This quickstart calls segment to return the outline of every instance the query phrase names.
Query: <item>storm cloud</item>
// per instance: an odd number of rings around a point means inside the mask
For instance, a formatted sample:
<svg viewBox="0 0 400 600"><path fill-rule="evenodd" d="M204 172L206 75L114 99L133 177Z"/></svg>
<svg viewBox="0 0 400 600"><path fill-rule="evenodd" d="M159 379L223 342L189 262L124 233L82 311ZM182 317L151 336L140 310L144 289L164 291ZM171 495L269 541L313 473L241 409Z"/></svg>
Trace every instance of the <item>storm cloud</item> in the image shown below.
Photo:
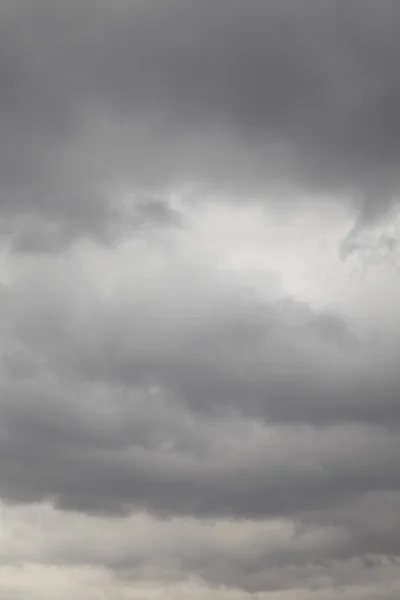
<svg viewBox="0 0 400 600"><path fill-rule="evenodd" d="M291 187L299 183L311 190L331 191L354 201L365 217L375 217L397 194L400 133L397 110L400 85L397 66L399 6L394 0L345 2L340 0L207 1L162 0L60 2L47 0L3 2L1 10L1 157L2 203L4 214L40 214L56 220L65 218L73 229L101 230L112 222L112 204L122 191L134 187L156 188L193 182L229 189L232 194L262 195L268 185Z"/></svg>
<svg viewBox="0 0 400 600"><path fill-rule="evenodd" d="M336 600L344 592L351 600L398 598L400 545L400 401L399 236L400 76L398 72L400 5L394 0L193 0L4 0L0 8L0 496L5 542L0 549L2 598L44 598L106 598L243 599L252 594L273 600Z"/></svg>

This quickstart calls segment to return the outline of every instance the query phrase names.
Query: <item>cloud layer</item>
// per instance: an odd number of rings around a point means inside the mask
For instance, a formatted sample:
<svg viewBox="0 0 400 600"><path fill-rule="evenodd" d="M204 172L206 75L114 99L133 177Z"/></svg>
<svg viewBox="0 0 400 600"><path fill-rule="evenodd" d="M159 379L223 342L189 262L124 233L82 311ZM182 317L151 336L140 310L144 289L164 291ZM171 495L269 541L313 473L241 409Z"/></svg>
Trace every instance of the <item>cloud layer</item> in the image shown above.
<svg viewBox="0 0 400 600"><path fill-rule="evenodd" d="M309 189L330 190L361 204L364 216L375 216L396 194L400 136L397 112L400 88L397 70L399 6L394 0L344 2L339 0L229 1L223 0L190 3L180 0L59 2L18 0L1 3L2 44L0 74L2 82L1 117L2 128L1 153L2 205L4 214L54 219L64 236L83 229L106 235L114 214L109 198L135 185L148 188L194 182L228 188L233 195L262 193L270 185L289 187L300 182Z"/></svg>
<svg viewBox="0 0 400 600"><path fill-rule="evenodd" d="M230 0L45 1L6 0L0 8L0 335L0 496L5 535L0 580L6 598L96 598L147 598L219 598L241 600L253 593L261 600L336 600L342 592L353 600L399 597L400 419L398 356L400 350L397 167L400 144L397 110L400 86L397 70L399 7L396 1Z"/></svg>

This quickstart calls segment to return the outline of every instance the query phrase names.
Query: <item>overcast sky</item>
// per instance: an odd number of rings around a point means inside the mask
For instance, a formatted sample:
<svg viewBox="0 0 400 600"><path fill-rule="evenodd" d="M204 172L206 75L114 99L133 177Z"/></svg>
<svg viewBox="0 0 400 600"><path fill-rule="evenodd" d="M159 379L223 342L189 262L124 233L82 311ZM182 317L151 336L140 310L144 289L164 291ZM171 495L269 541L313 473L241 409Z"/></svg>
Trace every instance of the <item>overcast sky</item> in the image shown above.
<svg viewBox="0 0 400 600"><path fill-rule="evenodd" d="M400 202L400 1L388 0L0 0L0 599L7 600L393 600L400 598Z"/></svg>

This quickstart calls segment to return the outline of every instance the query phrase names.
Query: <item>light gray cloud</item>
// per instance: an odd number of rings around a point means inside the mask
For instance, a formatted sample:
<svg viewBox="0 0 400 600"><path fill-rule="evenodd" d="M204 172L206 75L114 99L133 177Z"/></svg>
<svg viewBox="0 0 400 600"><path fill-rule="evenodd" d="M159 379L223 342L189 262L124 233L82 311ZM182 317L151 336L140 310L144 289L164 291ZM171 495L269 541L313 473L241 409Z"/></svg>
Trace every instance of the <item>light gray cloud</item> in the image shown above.
<svg viewBox="0 0 400 600"><path fill-rule="evenodd" d="M56 258L14 259L10 266L9 285L3 296L4 335L1 443L3 495L11 501L53 500L59 508L116 514L138 507L158 513L256 518L300 515L310 510L344 503L373 491L398 491L398 379L392 342L372 343L370 338L358 339L343 319L330 311L320 312L297 300L260 300L237 293L236 278L214 268L212 259L196 255L195 232L173 229L158 249L153 244L146 250L136 241L126 256L94 246ZM96 274L96 264L107 268Z"/></svg>
<svg viewBox="0 0 400 600"><path fill-rule="evenodd" d="M194 519L179 518L157 520L143 514L113 520L74 513L61 513L44 505L21 508L5 509L6 518L5 543L2 560L5 565L13 567L20 561L32 561L38 564L50 564L59 568L107 568L118 578L131 584L145 581L150 577L172 585L192 575L207 585L223 585L229 588L257 592L303 588L318 590L322 593L331 586L337 589L346 586L375 584L396 574L397 564L385 556L387 551L378 541L365 543L365 539L371 531L371 521L361 501L352 506L360 514L356 519L361 526L362 516L366 518L367 528L364 536L353 527L346 529L344 516L334 525L296 524L289 520L262 522L220 520L200 522ZM385 507L391 509L385 516L387 527L391 518L397 530L395 504L384 502ZM381 521L375 531L384 526Z"/></svg>
<svg viewBox="0 0 400 600"><path fill-rule="evenodd" d="M155 255L134 251L129 261L129 281L121 281L122 287L104 301L103 291L94 289L90 265L69 265L55 261L22 276L4 297L4 310L26 349L27 361L29 352L43 354L56 373L61 369L66 376L129 388L150 385L160 385L167 393L200 413L220 414L233 409L248 417L258 417L268 421L313 423L319 425L341 422L399 423L399 406L397 392L399 381L396 365L397 344L358 335L344 317L331 311L314 310L305 303L291 299L263 300L242 294L233 281L218 273L212 264L200 264L189 255L182 264L179 250L168 251L161 246Z"/></svg>

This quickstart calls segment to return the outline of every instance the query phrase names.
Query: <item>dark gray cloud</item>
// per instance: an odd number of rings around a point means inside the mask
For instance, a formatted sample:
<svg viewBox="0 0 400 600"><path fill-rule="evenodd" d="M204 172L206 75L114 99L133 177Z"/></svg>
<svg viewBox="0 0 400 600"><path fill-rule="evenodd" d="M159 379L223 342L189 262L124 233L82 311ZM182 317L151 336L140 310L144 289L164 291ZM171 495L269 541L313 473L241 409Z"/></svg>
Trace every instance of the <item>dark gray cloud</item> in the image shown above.
<svg viewBox="0 0 400 600"><path fill-rule="evenodd" d="M135 185L155 187L165 183L179 184L184 180L224 186L235 193L242 188L256 193L272 183L287 182L347 196L364 207L364 215L374 216L396 195L400 136L398 113L400 83L397 70L399 6L394 0L380 2L315 0L261 2L164 0L100 2L21 1L2 3L0 18L2 31L0 74L2 89L0 107L1 133L1 204L3 213L34 213L58 221L67 219L77 232L97 230L110 220L110 211L119 189Z"/></svg>
<svg viewBox="0 0 400 600"><path fill-rule="evenodd" d="M200 516L262 518L277 516L296 516L308 509L332 505L337 508L354 496L361 496L371 490L397 490L399 486L397 460L399 449L398 432L360 427L341 427L316 432L309 428L300 429L286 428L276 430L228 419L211 424L208 420L195 419L170 403L160 407L148 398L124 408L115 404L109 409L113 414L107 418L76 407L63 408L66 399L55 400L55 391L50 398L39 399L31 393L32 409L26 404L30 400L12 397L14 408L4 408L1 445L2 458L1 473L3 497L13 501L53 500L61 508L86 512L118 514L136 507L164 515L185 514ZM91 410L99 412L104 409L99 402ZM91 390L77 390L80 399ZM117 400L108 389L107 401Z"/></svg>

